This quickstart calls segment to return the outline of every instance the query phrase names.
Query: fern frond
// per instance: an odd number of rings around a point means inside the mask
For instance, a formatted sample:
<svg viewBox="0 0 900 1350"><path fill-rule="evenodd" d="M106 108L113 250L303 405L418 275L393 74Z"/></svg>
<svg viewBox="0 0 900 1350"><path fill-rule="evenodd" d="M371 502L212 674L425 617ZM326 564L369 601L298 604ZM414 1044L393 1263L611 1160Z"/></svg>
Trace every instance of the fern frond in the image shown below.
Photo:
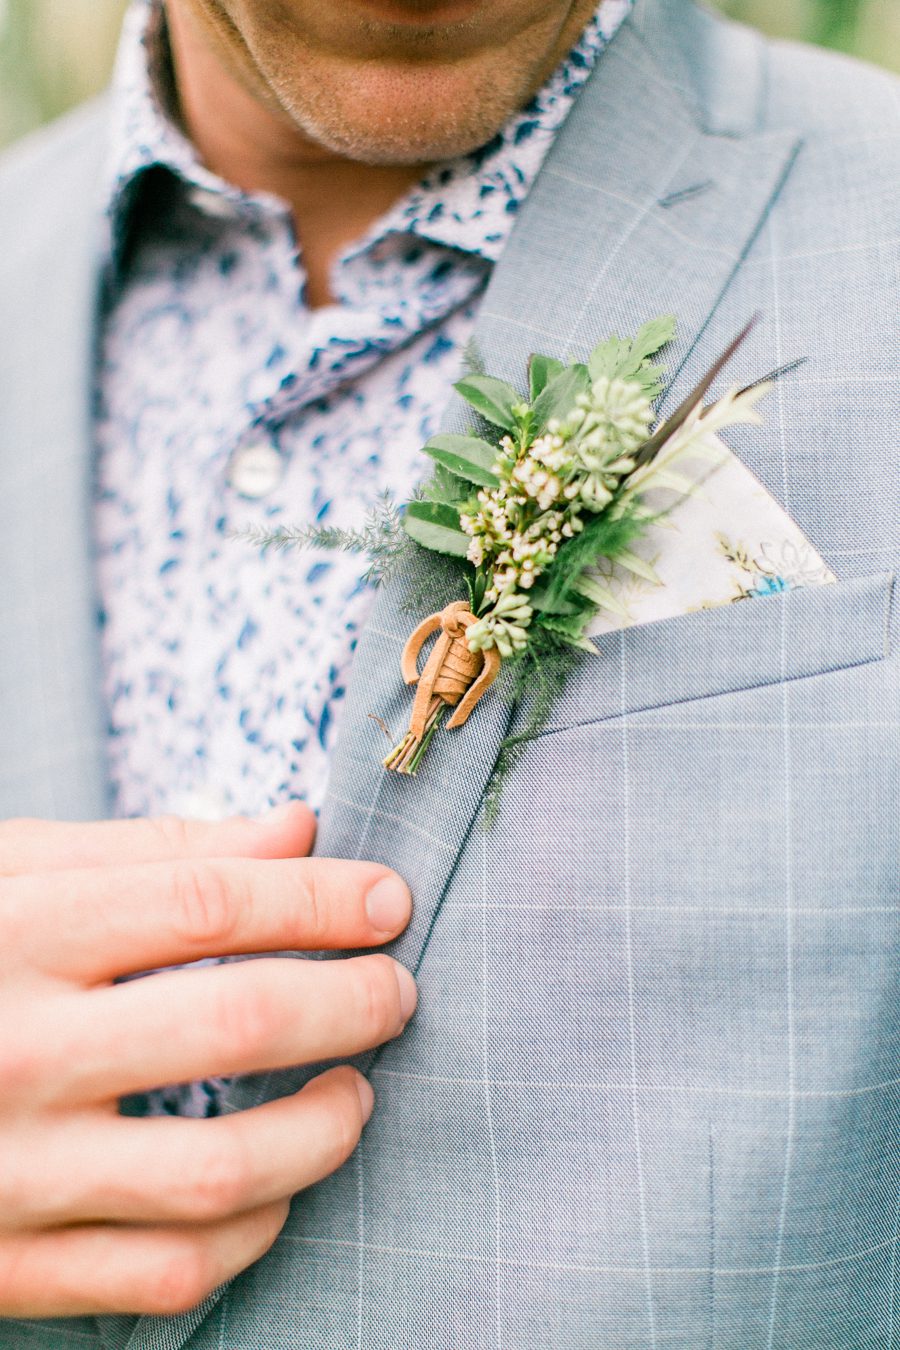
<svg viewBox="0 0 900 1350"><path fill-rule="evenodd" d="M245 541L265 552L271 549L281 551L312 548L366 555L370 561L364 577L367 582L376 582L388 579L415 547L402 525L402 513L390 494L384 493L359 529L347 529L326 525L283 525L273 528L254 524L234 533L234 537Z"/></svg>

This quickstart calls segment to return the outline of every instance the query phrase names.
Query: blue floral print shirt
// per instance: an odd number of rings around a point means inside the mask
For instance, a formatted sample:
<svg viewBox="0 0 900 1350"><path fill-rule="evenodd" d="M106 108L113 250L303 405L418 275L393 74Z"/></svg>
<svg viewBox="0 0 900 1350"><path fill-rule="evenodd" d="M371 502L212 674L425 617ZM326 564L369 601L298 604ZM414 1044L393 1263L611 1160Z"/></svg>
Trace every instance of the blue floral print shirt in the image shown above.
<svg viewBox="0 0 900 1350"><path fill-rule="evenodd" d="M335 263L331 280L336 303L313 311L306 305L303 263L286 204L268 195L246 195L208 172L169 112L171 76L160 0L136 0L127 15L114 87L114 138L109 179L110 246L97 382L95 527L110 765L119 815L167 812L212 817L235 811L255 813L291 795L321 803L354 646L372 600L361 559L341 554L260 552L232 535L247 525L311 522L356 526L386 489L403 501L422 472L421 443L436 431L487 281L549 146L592 66L627 14L632 0L603 0L576 47L534 99L482 150L435 169Z"/></svg>

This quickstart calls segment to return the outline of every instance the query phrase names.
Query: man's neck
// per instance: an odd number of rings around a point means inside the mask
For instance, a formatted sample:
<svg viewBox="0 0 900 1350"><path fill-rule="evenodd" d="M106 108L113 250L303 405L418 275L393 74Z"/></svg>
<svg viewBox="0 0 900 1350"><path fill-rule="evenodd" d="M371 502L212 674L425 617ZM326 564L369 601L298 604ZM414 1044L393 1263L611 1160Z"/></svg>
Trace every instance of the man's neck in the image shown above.
<svg viewBox="0 0 900 1350"><path fill-rule="evenodd" d="M329 281L333 262L346 247L358 238L420 178L426 166L362 164L339 156L313 142L281 114L264 106L225 69L202 35L177 6L169 10L169 27L181 120L208 169L247 192L264 191L279 196L291 206L307 275L307 301L311 307L320 307L334 300Z"/></svg>

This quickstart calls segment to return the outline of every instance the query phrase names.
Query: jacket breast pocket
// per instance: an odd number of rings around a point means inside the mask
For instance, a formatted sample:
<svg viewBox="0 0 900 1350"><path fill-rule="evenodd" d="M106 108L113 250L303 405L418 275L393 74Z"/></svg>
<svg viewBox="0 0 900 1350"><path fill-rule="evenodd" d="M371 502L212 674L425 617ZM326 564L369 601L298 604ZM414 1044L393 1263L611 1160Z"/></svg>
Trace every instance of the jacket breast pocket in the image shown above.
<svg viewBox="0 0 900 1350"><path fill-rule="evenodd" d="M828 673L879 661L889 655L893 574L885 573L751 600L628 629L594 639L598 657L579 662L554 705L546 732L656 708Z"/></svg>
<svg viewBox="0 0 900 1350"><path fill-rule="evenodd" d="M382 1086L410 1085L410 1114L425 1115L417 1084L446 1083L447 1139L467 1140L458 1176L434 1182L431 1193L472 1199L472 1177L483 1177L488 1214L501 1194L504 1233L527 1233L534 1261L594 1270L598 1288L611 1270L640 1278L646 1268L759 1270L771 1282L771 1255L784 1240L835 1277L853 1251L878 1247L887 1221L882 1196L895 1194L877 1168L896 1156L898 938L896 760L891 711L885 704L891 577L873 576L696 614L603 638L560 697L550 730L526 745L506 784L493 830L472 832L457 864L420 970L424 1000L411 1031L381 1058Z"/></svg>

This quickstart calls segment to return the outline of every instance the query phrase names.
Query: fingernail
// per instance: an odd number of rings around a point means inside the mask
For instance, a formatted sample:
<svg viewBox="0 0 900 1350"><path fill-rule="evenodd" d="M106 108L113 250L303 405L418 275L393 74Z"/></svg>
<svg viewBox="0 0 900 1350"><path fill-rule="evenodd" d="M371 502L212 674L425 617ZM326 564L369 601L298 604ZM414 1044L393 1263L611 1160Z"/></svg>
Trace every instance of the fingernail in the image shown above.
<svg viewBox="0 0 900 1350"><path fill-rule="evenodd" d="M415 1011L417 1004L417 987L414 979L410 972L398 963L394 963L400 992L401 1010L403 1025L407 1023Z"/></svg>
<svg viewBox="0 0 900 1350"><path fill-rule="evenodd" d="M360 1074L357 1074L356 1081L356 1086L360 1101L364 1123L368 1122L372 1114L374 1106L374 1092L370 1084L366 1078Z"/></svg>
<svg viewBox="0 0 900 1350"><path fill-rule="evenodd" d="M382 878L370 889L366 897L366 910L369 921L376 933L395 934L405 926L410 916L411 901L408 889L399 877L389 875Z"/></svg>

